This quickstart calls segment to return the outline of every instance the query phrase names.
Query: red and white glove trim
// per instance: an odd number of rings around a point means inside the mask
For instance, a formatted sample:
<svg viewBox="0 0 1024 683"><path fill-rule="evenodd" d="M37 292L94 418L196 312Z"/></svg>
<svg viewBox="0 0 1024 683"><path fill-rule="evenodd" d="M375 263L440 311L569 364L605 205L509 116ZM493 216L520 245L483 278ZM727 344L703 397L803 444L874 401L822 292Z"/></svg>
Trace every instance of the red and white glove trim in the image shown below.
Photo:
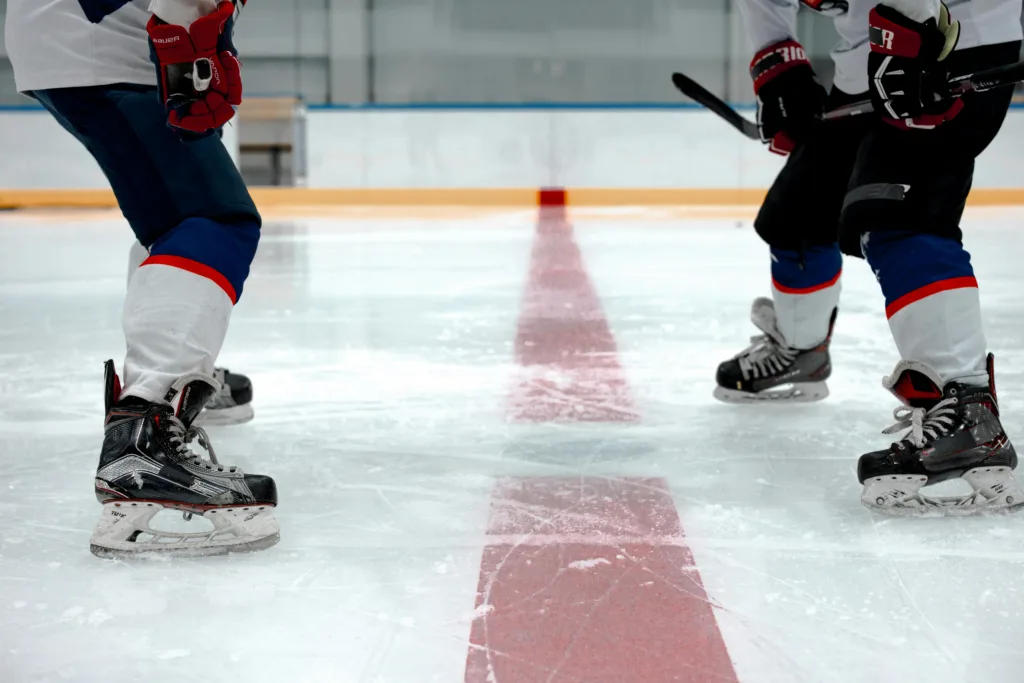
<svg viewBox="0 0 1024 683"><path fill-rule="evenodd" d="M754 91L757 95L763 85L786 71L798 66L805 66L810 68L810 63L803 47L796 40L789 39L766 47L754 55L750 65L750 74L754 84Z"/></svg>

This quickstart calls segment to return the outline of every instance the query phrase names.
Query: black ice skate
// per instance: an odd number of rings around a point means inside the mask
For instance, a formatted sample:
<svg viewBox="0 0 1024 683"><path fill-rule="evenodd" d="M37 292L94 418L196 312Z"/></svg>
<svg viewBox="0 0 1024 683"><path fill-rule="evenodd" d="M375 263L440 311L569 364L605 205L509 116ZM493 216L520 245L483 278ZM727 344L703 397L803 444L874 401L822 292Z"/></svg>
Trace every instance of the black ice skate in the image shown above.
<svg viewBox="0 0 1024 683"><path fill-rule="evenodd" d="M94 488L104 509L91 539L91 552L102 557L154 552L201 555L264 549L279 541L279 527L273 513L278 499L274 480L267 476L245 474L236 468L219 464L205 432L193 424L199 412L219 387L211 378L198 374L186 375L173 384L165 400L172 404L153 403L130 396L119 402L120 385L111 360L105 364L105 436ZM213 526L211 530L182 533L153 529L149 522L164 508L182 511L187 519L199 514ZM203 459L188 447L194 439L209 452L209 460Z"/></svg>
<svg viewBox="0 0 1024 683"><path fill-rule="evenodd" d="M750 346L718 367L714 396L720 400L732 403L750 403L764 401L810 402L820 400L828 396L828 388L825 381L831 374L829 347L838 309L833 311L829 327L828 337L816 347L804 350L788 347L777 327L773 300L759 297L754 301L751 312L751 321L765 334L752 337Z"/></svg>
<svg viewBox="0 0 1024 683"><path fill-rule="evenodd" d="M222 368L215 368L213 375L215 380L220 383L220 389L208 403L196 423L202 425L231 425L244 423L253 419L254 413L251 403L253 395L252 384L248 377Z"/></svg>
<svg viewBox="0 0 1024 683"><path fill-rule="evenodd" d="M886 450L861 455L858 465L858 478L864 486L861 498L865 506L889 515L913 516L968 515L990 512L1013 512L1024 506L1024 495L1013 474L1018 458L1000 422L995 389L993 359L991 353L988 357L989 387L980 387L951 382L942 387L937 375L925 365L912 361L903 361L897 365L893 375L884 379L883 384L905 404L893 413L898 422L883 433L893 433L909 429L904 438ZM957 497L930 497L920 493L921 487L960 477L971 486L972 493Z"/></svg>

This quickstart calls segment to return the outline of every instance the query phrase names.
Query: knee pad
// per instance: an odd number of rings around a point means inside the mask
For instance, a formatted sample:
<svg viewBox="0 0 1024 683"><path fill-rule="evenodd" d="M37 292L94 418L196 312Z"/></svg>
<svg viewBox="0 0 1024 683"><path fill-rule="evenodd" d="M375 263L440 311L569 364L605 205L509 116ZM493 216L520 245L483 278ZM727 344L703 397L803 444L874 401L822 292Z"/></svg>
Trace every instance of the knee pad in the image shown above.
<svg viewBox="0 0 1024 683"><path fill-rule="evenodd" d="M215 282L235 303L240 296L259 242L260 226L258 221L250 217L234 221L218 221L206 218L189 218L157 239L150 248L150 255L145 263L159 263L175 266L206 277Z"/></svg>

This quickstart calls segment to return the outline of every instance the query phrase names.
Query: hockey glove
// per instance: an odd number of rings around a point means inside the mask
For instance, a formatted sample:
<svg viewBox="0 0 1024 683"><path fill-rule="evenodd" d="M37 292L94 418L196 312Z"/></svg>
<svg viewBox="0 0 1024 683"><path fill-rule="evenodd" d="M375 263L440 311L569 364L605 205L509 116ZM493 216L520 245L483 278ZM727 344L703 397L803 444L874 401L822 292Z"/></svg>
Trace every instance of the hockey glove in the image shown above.
<svg viewBox="0 0 1024 683"><path fill-rule="evenodd" d="M806 138L817 117L822 114L826 95L824 88L819 84L804 50L800 44L792 40L787 40L766 47L755 55L749 67L758 104L758 125L762 141L769 145L769 150L782 155L787 155Z"/></svg>
<svg viewBox="0 0 1024 683"><path fill-rule="evenodd" d="M958 42L960 22L952 21L945 5L941 5L939 18L920 23L885 5L880 4L870 11L870 53L868 62L871 98L876 109L888 123L904 128L919 128L930 129L954 118L962 110L963 102L950 96L948 86L949 72L944 63Z"/></svg>
<svg viewBox="0 0 1024 683"><path fill-rule="evenodd" d="M242 85L240 67L232 41L233 18L236 3L226 0L219 4L214 12L193 22L187 30L182 26L165 22L153 15L147 26L157 67L160 96L168 111L168 124L174 128L196 134L208 133L219 129L235 115L235 107L242 102Z"/></svg>

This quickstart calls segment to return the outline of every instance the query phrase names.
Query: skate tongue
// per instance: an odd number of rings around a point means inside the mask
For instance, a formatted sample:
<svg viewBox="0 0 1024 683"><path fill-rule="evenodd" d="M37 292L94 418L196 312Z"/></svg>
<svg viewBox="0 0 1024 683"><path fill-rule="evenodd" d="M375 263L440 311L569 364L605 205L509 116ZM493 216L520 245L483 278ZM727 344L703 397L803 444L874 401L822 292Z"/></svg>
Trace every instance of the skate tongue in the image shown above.
<svg viewBox="0 0 1024 683"><path fill-rule="evenodd" d="M942 399L943 393L941 380L932 369L920 362L903 360L897 365L891 376L883 378L883 386L908 406L919 408L929 408Z"/></svg>
<svg viewBox="0 0 1024 683"><path fill-rule="evenodd" d="M177 417L189 428L205 406L216 394L220 389L219 383L211 377L198 373L191 373L180 378L174 382L165 397L165 401L171 404Z"/></svg>
<svg viewBox="0 0 1024 683"><path fill-rule="evenodd" d="M759 297L753 302L750 316L753 324L760 330L768 336L780 346L784 347L788 346L777 326L774 308L774 302L770 299L763 297Z"/></svg>
<svg viewBox="0 0 1024 683"><path fill-rule="evenodd" d="M105 416L109 414L115 404L119 401L122 388L119 377L117 375L114 362L111 358L104 363L104 390Z"/></svg>

